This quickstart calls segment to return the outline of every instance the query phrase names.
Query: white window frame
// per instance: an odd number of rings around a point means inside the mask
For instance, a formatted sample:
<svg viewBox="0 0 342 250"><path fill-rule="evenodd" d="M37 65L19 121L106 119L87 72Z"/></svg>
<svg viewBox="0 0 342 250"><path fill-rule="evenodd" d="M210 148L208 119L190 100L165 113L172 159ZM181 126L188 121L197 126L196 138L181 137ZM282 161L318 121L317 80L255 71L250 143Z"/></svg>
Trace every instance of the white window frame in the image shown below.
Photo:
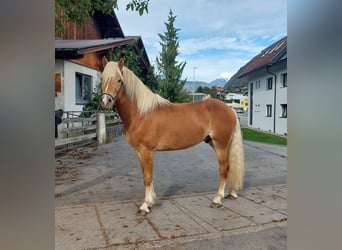
<svg viewBox="0 0 342 250"><path fill-rule="evenodd" d="M92 85L93 77L90 75L85 74L77 72L75 74L75 101L76 105L83 105L87 104L91 102L92 94Z"/></svg>
<svg viewBox="0 0 342 250"><path fill-rule="evenodd" d="M273 86L273 77L269 77L268 79L267 77L266 86L267 91L268 90L272 90Z"/></svg>
<svg viewBox="0 0 342 250"><path fill-rule="evenodd" d="M272 117L272 105L271 104L267 104L266 107L266 117Z"/></svg>
<svg viewBox="0 0 342 250"><path fill-rule="evenodd" d="M281 75L282 83L281 87L282 86L284 88L288 87L287 86L287 73L285 73Z"/></svg>
<svg viewBox="0 0 342 250"><path fill-rule="evenodd" d="M281 108L281 113L280 117L283 118L287 118L287 104L280 104Z"/></svg>

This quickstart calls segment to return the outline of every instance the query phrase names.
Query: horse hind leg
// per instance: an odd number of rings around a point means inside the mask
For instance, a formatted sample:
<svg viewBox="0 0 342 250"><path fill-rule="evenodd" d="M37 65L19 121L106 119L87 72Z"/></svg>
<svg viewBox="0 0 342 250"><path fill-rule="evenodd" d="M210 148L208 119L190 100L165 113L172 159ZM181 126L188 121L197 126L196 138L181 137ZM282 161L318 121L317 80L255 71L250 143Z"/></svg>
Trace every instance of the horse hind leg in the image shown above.
<svg viewBox="0 0 342 250"><path fill-rule="evenodd" d="M229 166L228 163L228 154L226 149L219 149L215 148L215 149L217 156L219 165L219 169L220 177L218 189L215 197L212 201L211 207L218 207L222 206L222 199L224 198L224 194L225 186L227 178Z"/></svg>

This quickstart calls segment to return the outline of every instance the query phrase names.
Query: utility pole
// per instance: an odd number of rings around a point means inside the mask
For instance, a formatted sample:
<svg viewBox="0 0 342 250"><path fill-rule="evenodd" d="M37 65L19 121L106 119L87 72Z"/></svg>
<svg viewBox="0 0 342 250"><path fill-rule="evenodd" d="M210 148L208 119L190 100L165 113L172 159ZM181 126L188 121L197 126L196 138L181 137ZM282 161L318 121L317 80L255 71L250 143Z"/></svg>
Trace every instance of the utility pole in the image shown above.
<svg viewBox="0 0 342 250"><path fill-rule="evenodd" d="M193 103L195 99L194 97L195 91L195 71L197 68L198 67L193 67Z"/></svg>

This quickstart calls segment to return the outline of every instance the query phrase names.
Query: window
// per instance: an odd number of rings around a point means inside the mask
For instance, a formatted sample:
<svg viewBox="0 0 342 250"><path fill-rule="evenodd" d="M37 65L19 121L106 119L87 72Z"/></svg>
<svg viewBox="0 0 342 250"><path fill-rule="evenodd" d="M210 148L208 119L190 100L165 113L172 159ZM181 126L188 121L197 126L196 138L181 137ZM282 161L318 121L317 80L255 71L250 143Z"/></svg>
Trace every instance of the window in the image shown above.
<svg viewBox="0 0 342 250"><path fill-rule="evenodd" d="M255 84L256 82L256 89L260 88L260 80L256 80Z"/></svg>
<svg viewBox="0 0 342 250"><path fill-rule="evenodd" d="M271 90L272 88L273 82L273 78L271 77L269 78L267 78L267 90Z"/></svg>
<svg viewBox="0 0 342 250"><path fill-rule="evenodd" d="M268 104L270 105L266 105L266 116L268 117L272 117L272 105Z"/></svg>
<svg viewBox="0 0 342 250"><path fill-rule="evenodd" d="M86 104L90 102L91 100L91 94L92 82L92 78L91 76L79 73L76 73L76 79L75 77L76 83L76 104Z"/></svg>
<svg viewBox="0 0 342 250"><path fill-rule="evenodd" d="M281 108L281 116L279 117L286 118L287 116L287 104L280 104Z"/></svg>
<svg viewBox="0 0 342 250"><path fill-rule="evenodd" d="M281 75L282 83L282 87L287 87L287 73L285 73Z"/></svg>

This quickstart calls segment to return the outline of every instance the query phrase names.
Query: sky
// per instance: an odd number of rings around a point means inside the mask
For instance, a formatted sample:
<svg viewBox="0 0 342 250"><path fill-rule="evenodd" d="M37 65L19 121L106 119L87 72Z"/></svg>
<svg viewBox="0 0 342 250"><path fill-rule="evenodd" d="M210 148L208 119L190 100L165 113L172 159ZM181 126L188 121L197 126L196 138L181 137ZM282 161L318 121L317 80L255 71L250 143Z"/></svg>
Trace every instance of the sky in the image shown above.
<svg viewBox="0 0 342 250"><path fill-rule="evenodd" d="M287 35L287 0L281 0L156 0L149 0L148 14L141 16L136 11L126 11L127 0L118 0L119 9L115 11L125 36L141 36L151 64L155 66L155 60L161 51L160 40L158 33L166 32L165 22L167 22L170 8L176 18L173 26L178 29L180 55L176 58L178 62L187 62L181 79L210 82L218 78L228 79L250 60L265 48Z"/></svg>

